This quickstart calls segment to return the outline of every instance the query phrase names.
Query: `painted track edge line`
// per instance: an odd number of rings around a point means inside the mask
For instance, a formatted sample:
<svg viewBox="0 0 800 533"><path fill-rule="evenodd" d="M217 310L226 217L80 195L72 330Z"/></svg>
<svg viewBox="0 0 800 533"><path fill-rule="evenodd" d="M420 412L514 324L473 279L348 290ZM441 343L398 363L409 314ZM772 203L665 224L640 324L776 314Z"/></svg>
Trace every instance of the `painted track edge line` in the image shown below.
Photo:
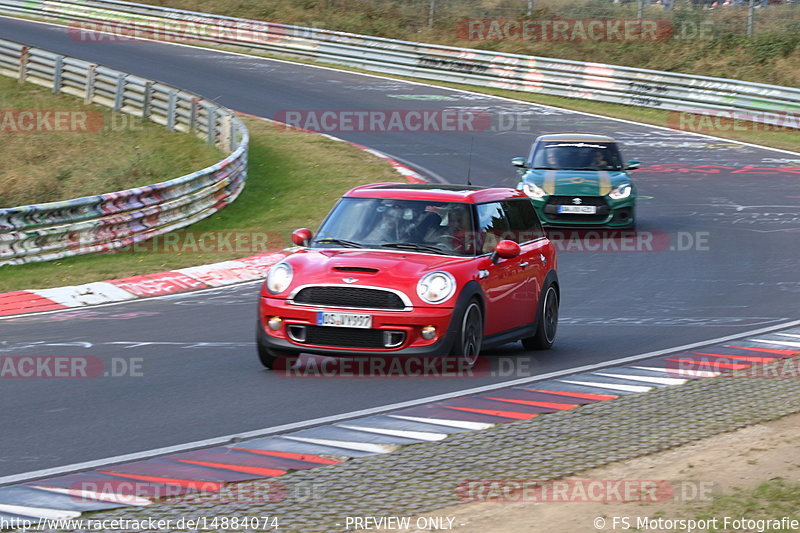
<svg viewBox="0 0 800 533"><path fill-rule="evenodd" d="M96 468L213 446L235 444L242 441L310 427L412 407L462 396L511 387L600 369L645 359L730 341L792 327L800 325L800 319L785 323L708 340L592 364L509 381L381 406L272 427L145 451L24 473L0 477L0 487L8 485L33 481L40 479L84 471Z"/></svg>
<svg viewBox="0 0 800 533"><path fill-rule="evenodd" d="M213 47L149 39L140 39L149 42L188 48L196 50L207 50L212 52L268 61L272 61L320 69L329 70L376 78L396 81L423 86L443 89L466 94L478 95L491 98L546 108L563 110L578 114L670 131L675 131L699 137L730 142L743 145L794 155L800 155L800 153L784 149L762 145L700 133L677 130L667 127L583 111L569 109L551 105L532 102L470 90L455 88L423 81L418 81L367 72L361 72L340 68L328 63L322 64L306 63L285 59L281 59L219 49ZM52 26L68 29L70 26L43 20L15 17L8 15L0 15L0 18L4 18L19 21ZM108 34L110 33L95 29L96 33ZM290 51L285 55L291 55Z"/></svg>

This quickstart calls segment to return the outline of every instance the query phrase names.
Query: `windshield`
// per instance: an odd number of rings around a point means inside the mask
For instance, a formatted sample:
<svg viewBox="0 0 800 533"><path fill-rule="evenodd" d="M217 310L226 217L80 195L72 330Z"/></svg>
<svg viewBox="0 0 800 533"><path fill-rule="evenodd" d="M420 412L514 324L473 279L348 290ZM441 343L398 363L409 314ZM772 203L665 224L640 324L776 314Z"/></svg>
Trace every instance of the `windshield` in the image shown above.
<svg viewBox="0 0 800 533"><path fill-rule="evenodd" d="M310 246L316 248L376 248L395 249L452 255L474 255L474 249L465 236L474 234L470 204L413 200L358 198L343 198L337 204L324 222Z"/></svg>
<svg viewBox="0 0 800 533"><path fill-rule="evenodd" d="M546 141L537 143L532 150L528 164L530 168L576 170L622 170L621 158L616 143L612 142L593 142Z"/></svg>

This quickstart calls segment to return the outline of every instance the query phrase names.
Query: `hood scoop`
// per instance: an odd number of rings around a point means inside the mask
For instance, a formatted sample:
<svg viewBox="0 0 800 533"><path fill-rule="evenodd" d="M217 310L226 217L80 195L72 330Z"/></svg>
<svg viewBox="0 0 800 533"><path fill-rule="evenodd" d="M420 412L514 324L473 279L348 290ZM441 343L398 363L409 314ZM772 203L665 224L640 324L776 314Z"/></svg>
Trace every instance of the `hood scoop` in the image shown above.
<svg viewBox="0 0 800 533"><path fill-rule="evenodd" d="M377 273L380 271L374 268L342 266L339 266L332 269L337 272L360 273L365 273L372 274Z"/></svg>

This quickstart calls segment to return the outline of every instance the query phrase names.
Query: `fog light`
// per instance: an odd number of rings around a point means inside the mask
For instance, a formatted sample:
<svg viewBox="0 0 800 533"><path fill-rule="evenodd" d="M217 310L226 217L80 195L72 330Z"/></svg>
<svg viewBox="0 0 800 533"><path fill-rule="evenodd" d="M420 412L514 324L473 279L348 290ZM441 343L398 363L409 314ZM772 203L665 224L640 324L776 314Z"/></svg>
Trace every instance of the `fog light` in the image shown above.
<svg viewBox="0 0 800 533"><path fill-rule="evenodd" d="M273 317L268 320L268 325L271 330L276 331L280 329L281 328L282 320L280 317Z"/></svg>
<svg viewBox="0 0 800 533"><path fill-rule="evenodd" d="M436 328L433 326L426 326L422 328L421 333L423 339L427 340L431 340L435 337L436 333Z"/></svg>

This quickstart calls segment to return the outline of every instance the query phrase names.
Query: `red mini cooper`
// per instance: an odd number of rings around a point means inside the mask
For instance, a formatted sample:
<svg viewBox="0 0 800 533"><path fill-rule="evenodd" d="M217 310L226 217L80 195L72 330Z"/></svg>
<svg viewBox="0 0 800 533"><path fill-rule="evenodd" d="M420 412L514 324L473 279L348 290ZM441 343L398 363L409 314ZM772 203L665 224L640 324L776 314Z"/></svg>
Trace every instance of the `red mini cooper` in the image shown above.
<svg viewBox="0 0 800 533"><path fill-rule="evenodd" d="M295 231L291 237L298 247L270 269L261 291L256 338L260 362L271 369L279 358L305 353L333 356L414 356L449 355L464 359L460 362L473 365L483 347L521 340L526 349L549 349L555 340L560 296L554 247L546 237L531 201L522 191L506 188L488 188L454 185L388 183L354 187L339 200L314 236L308 228Z"/></svg>

